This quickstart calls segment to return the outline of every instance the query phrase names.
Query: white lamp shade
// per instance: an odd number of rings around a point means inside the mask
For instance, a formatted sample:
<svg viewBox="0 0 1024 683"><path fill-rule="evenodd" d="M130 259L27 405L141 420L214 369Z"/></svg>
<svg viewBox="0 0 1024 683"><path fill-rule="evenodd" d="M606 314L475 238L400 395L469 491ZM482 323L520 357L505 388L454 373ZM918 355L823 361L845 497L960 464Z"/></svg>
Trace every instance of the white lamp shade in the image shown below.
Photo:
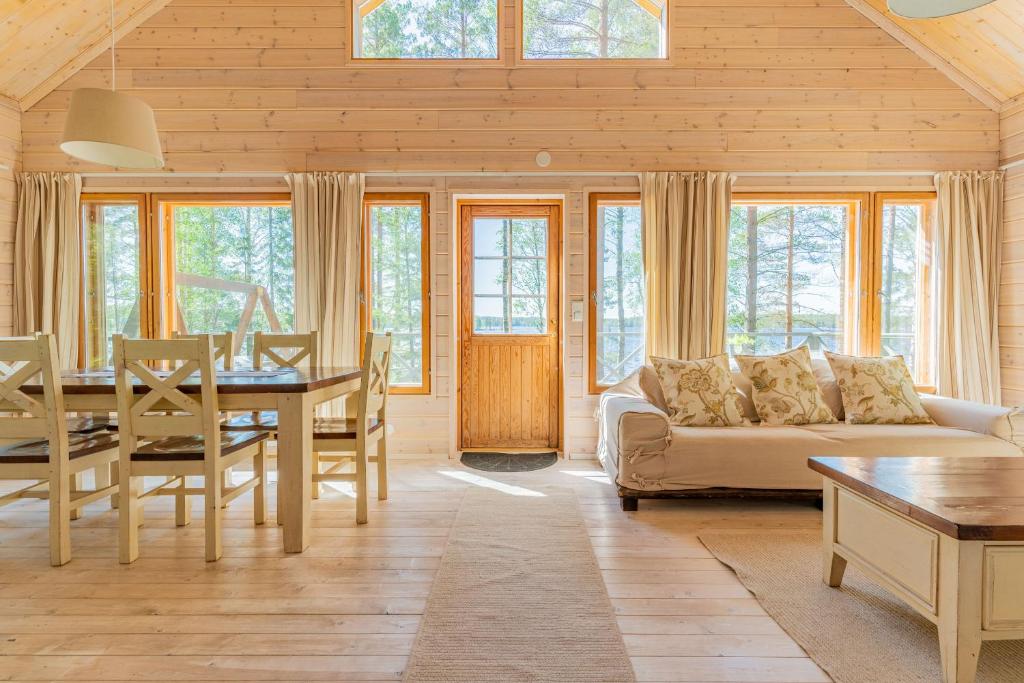
<svg viewBox="0 0 1024 683"><path fill-rule="evenodd" d="M154 169L163 167L164 162L153 110L148 104L136 98L110 90L90 88L76 89L72 94L60 148L69 155L85 161L121 168Z"/></svg>
<svg viewBox="0 0 1024 683"><path fill-rule="evenodd" d="M994 0L888 0L888 8L894 13L902 17L914 19L943 17L971 10L990 3Z"/></svg>

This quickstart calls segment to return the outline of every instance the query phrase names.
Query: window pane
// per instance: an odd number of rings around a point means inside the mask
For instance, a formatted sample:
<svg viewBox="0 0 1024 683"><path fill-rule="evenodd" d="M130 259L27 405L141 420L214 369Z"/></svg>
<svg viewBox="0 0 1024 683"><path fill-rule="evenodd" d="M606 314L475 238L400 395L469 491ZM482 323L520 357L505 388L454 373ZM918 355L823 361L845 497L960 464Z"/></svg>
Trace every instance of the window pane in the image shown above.
<svg viewBox="0 0 1024 683"><path fill-rule="evenodd" d="M425 378L423 359L423 325L425 293L423 287L423 220L422 205L372 205L370 211L369 239L371 256L370 273L372 312L371 326L374 331L391 331L393 344L390 377L391 383L396 386L423 386Z"/></svg>
<svg viewBox="0 0 1024 683"><path fill-rule="evenodd" d="M140 331L140 303L139 208L136 202L85 201L82 205L82 221L84 242L85 324L85 357L88 367L103 367L111 364L111 337L116 333L138 338Z"/></svg>
<svg viewBox="0 0 1024 683"><path fill-rule="evenodd" d="M475 218L473 228L474 332L482 334L544 334L547 329L547 240L548 224L545 218Z"/></svg>
<svg viewBox="0 0 1024 683"><path fill-rule="evenodd" d="M250 205L173 205L168 207L172 217L176 270L174 277L176 302L185 327L179 331L191 333L220 333L230 330L243 337L244 356L251 357L252 334L256 331L289 332L293 329L294 303L294 246L290 206Z"/></svg>
<svg viewBox="0 0 1024 683"><path fill-rule="evenodd" d="M852 204L747 204L733 205L730 224L727 305L727 348L730 353L772 354L805 343L809 344L813 355L820 356L822 349L844 352L847 234Z"/></svg>
<svg viewBox="0 0 1024 683"><path fill-rule="evenodd" d="M455 59L496 59L498 54L497 0L382 0L356 0L354 4L355 56L364 58Z"/></svg>
<svg viewBox="0 0 1024 683"><path fill-rule="evenodd" d="M529 59L628 58L656 58L664 56L664 31L665 3L660 0L524 0L523 18L524 42L524 57Z"/></svg>
<svg viewBox="0 0 1024 683"><path fill-rule="evenodd" d="M930 309L930 280L928 269L927 213L925 204L886 202L882 206L882 275L880 296L881 308L881 353L885 355L902 355L918 383L930 382L930 373L926 362L928 358Z"/></svg>
<svg viewBox="0 0 1024 683"><path fill-rule="evenodd" d="M595 257L596 272L595 311L595 358L596 383L603 386L615 384L637 369L644 362L644 282L641 243L641 210L639 205L602 203L597 206L597 243L599 250Z"/></svg>

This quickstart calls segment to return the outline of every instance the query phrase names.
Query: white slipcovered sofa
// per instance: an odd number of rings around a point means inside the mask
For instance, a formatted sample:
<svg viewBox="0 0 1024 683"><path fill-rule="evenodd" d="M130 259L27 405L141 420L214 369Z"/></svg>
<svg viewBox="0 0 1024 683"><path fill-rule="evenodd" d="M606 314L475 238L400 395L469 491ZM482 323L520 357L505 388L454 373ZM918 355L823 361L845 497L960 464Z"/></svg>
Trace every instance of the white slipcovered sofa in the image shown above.
<svg viewBox="0 0 1024 683"><path fill-rule="evenodd" d="M826 361L813 361L815 375L826 399L840 423L799 426L761 426L750 396L750 383L741 373L732 373L751 426L719 427L682 427L669 424L667 406L654 370L647 365L601 395L597 416L599 423L598 455L607 473L618 486L623 510L636 510L638 498L779 495L810 496L821 490L821 477L807 468L807 459L812 456L1021 456L1024 443L1024 411L922 394L922 402L935 425L846 425L839 390Z"/></svg>

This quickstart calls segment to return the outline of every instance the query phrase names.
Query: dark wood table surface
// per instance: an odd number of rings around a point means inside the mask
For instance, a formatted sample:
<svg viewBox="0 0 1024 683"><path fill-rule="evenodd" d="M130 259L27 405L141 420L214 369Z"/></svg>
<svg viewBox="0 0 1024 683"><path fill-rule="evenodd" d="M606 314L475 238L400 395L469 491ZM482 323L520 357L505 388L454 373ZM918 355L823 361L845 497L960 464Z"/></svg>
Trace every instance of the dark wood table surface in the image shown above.
<svg viewBox="0 0 1024 683"><path fill-rule="evenodd" d="M887 457L869 458L839 457L813 457L807 462L810 468L879 504L896 511L942 533L960 540L1024 541L1024 457Z"/></svg>

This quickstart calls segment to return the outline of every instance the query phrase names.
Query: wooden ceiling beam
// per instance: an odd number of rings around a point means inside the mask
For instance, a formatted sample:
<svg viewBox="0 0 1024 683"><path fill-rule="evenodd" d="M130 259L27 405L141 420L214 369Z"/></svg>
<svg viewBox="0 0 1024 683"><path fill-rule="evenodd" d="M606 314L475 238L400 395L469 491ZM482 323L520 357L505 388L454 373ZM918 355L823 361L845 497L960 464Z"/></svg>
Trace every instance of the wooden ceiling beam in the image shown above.
<svg viewBox="0 0 1024 683"><path fill-rule="evenodd" d="M900 26L888 16L874 7L866 0L845 0L848 5L862 14L895 39L920 57L990 109L998 112L1003 105L1000 97L988 90Z"/></svg>

